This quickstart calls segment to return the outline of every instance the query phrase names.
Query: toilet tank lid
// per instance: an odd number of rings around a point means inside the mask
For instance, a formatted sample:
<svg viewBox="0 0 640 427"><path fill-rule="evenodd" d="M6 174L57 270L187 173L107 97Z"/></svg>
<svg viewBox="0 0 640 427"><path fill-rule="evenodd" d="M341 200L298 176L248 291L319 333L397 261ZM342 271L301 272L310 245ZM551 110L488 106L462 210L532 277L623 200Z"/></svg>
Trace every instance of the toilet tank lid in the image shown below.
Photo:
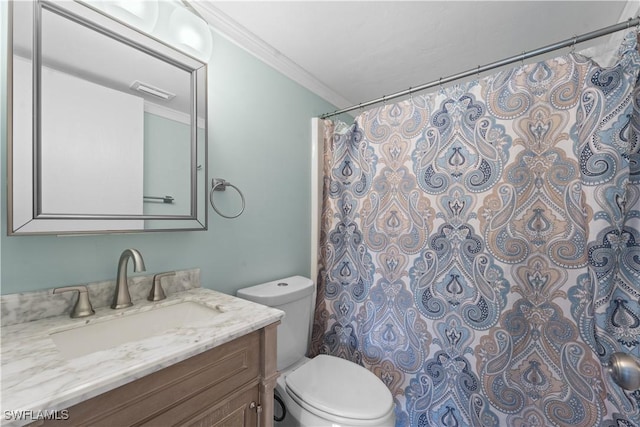
<svg viewBox="0 0 640 427"><path fill-rule="evenodd" d="M272 307L289 303L303 298L311 294L314 289L314 282L307 278L302 276L293 276L273 281L241 289L238 290L236 295L241 298Z"/></svg>

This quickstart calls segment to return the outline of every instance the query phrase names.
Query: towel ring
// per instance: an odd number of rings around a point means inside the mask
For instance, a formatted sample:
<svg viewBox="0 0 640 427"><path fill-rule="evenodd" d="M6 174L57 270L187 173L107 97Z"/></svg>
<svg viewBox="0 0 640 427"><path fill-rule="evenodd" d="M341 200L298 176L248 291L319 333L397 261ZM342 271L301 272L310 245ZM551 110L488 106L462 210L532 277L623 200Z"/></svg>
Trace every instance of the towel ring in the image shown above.
<svg viewBox="0 0 640 427"><path fill-rule="evenodd" d="M220 178L212 178L212 187L209 193L209 200L211 205L215 212L224 218L231 219L236 218L244 212L245 208L245 199L243 194L237 187L225 180ZM226 215L220 212L216 207L214 203L213 198L214 191L225 191L227 187L231 187L237 191L241 198L242 206L240 210L237 214L233 215Z"/></svg>

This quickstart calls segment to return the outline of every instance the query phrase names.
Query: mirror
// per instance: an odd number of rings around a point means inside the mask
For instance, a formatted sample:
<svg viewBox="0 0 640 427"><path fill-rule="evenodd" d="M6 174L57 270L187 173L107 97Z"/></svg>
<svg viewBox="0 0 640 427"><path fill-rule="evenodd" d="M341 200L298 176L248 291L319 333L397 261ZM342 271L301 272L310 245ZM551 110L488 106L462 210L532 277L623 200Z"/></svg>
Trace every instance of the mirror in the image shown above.
<svg viewBox="0 0 640 427"><path fill-rule="evenodd" d="M10 2L10 49L8 61L9 106L8 203L8 235L128 232L178 230L203 230L207 228L207 65L83 3L64 1L18 2Z"/></svg>

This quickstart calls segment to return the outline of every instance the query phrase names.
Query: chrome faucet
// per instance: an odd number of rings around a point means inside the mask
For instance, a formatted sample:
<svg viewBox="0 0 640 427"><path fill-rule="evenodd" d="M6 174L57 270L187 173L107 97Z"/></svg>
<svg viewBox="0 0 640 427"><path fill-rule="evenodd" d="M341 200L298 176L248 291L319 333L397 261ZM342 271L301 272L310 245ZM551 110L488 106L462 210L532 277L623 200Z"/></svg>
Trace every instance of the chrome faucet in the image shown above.
<svg viewBox="0 0 640 427"><path fill-rule="evenodd" d="M70 318L78 318L90 316L96 313L95 312L90 301L88 292L87 287L83 285L77 286L72 286L56 288L53 290L53 294L57 294L65 292L74 291L78 291L78 298L70 314Z"/></svg>
<svg viewBox="0 0 640 427"><path fill-rule="evenodd" d="M112 309L126 308L132 306L131 298L128 286L127 275L127 267L129 258L132 258L134 262L134 272L141 272L146 270L142 256L138 250L132 248L130 249L125 249L121 254L118 265L116 287L113 302L111 306Z"/></svg>
<svg viewBox="0 0 640 427"><path fill-rule="evenodd" d="M167 298L165 294L164 290L161 284L161 278L169 276L175 276L175 271L170 271L172 272L167 272L154 275L153 279L153 283L149 294L147 299L150 301L159 301Z"/></svg>

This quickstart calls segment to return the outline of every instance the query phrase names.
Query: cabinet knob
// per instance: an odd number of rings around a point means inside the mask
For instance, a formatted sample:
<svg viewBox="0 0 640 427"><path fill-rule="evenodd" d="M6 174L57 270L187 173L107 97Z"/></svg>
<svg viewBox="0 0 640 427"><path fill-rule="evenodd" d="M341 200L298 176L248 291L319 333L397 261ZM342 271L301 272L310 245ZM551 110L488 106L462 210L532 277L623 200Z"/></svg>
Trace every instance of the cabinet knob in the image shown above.
<svg viewBox="0 0 640 427"><path fill-rule="evenodd" d="M256 426L259 427L261 426L261 420L262 410L262 406L254 401L253 400L250 404L249 408L251 409L255 409L257 414L257 421Z"/></svg>

